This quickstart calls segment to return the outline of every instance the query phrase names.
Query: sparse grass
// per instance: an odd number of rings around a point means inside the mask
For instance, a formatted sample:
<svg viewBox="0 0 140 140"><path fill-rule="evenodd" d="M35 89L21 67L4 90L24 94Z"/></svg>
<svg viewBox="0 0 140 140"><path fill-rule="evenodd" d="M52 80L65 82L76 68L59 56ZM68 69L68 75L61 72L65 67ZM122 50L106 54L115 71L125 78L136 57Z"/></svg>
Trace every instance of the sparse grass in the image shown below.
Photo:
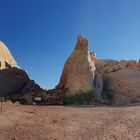
<svg viewBox="0 0 140 140"><path fill-rule="evenodd" d="M66 104L73 105L71 104L76 105L88 105L96 101L96 97L93 91L88 91L86 92L77 92L73 93L71 92L67 92L64 98L64 104Z"/></svg>

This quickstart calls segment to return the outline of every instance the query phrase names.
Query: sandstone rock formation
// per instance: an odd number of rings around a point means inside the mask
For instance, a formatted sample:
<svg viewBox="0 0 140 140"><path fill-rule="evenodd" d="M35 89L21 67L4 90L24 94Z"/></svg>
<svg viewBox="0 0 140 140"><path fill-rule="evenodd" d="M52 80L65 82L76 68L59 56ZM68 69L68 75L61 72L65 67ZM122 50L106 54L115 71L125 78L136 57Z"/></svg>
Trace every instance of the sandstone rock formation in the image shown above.
<svg viewBox="0 0 140 140"><path fill-rule="evenodd" d="M29 79L28 75L27 74L24 70L20 69L13 57L8 49L4 44L5 43L0 42L0 96L6 96L17 93L18 94L22 94L27 93L32 91L33 92L39 91L42 89L39 86Z"/></svg>
<svg viewBox="0 0 140 140"><path fill-rule="evenodd" d="M140 62L135 60L126 60L128 61L124 60L121 60L120 62L121 66L122 64L125 68L135 70L140 70Z"/></svg>
<svg viewBox="0 0 140 140"><path fill-rule="evenodd" d="M110 94L112 97L111 102L114 104L120 104L133 103L140 102L140 71L125 69L124 69L116 72L114 72L107 74L104 75L104 81L105 85L104 86L104 91L107 93L105 94Z"/></svg>
<svg viewBox="0 0 140 140"><path fill-rule="evenodd" d="M130 60L123 60L119 61L111 60L105 60L97 59L95 52L89 52L88 47L88 40L83 37L80 34L77 38L77 43L75 49L67 60L64 66L60 81L56 88L51 90L42 90L39 85L38 85L32 80L30 80L27 74L24 70L20 69L13 57L5 45L0 41L0 96L8 96L15 101L19 101L24 104L32 104L34 101L34 97L41 97L42 101L38 104L48 105L49 104L55 105L53 104L60 104L65 103L64 98L66 94L71 93L74 95L81 95L78 93L88 93L88 92L92 93L97 97L98 101L105 102L113 104L124 104L131 103L140 102L140 61Z"/></svg>
<svg viewBox="0 0 140 140"><path fill-rule="evenodd" d="M61 89L66 88L71 92L78 92L80 91L85 92L91 90L93 90L94 87L93 82L94 84L95 70L95 66L93 61L91 61L90 52L89 54L88 47L88 43L87 39L83 38L80 34L77 38L77 42L76 46L74 50L70 56L67 60L64 66L64 67L60 81L60 82L57 87Z"/></svg>
<svg viewBox="0 0 140 140"><path fill-rule="evenodd" d="M0 70L3 69L11 67L18 67L16 62L8 49L3 42L0 41Z"/></svg>
<svg viewBox="0 0 140 140"><path fill-rule="evenodd" d="M92 61L94 61L96 68L102 75L103 83L103 87L102 96L109 99L111 104L124 104L129 103L140 102L140 86L139 88L140 82L140 67L139 62L132 60L127 60L129 61L123 60L119 61L111 60L103 60L97 59L91 54Z"/></svg>

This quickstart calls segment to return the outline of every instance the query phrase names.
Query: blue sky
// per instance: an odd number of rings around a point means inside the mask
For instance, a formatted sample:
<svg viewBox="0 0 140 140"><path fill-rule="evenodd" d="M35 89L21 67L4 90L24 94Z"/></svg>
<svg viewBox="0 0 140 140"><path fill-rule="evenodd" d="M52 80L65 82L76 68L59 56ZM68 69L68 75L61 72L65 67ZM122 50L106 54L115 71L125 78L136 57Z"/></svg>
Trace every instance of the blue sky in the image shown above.
<svg viewBox="0 0 140 140"><path fill-rule="evenodd" d="M89 41L89 49L96 52L98 58L107 58L120 60L121 59L139 59L140 57L140 0L0 0L0 38L8 47L11 51L20 67L26 69L31 79L33 79L43 87L50 88L54 87L58 82L60 78L64 63L74 48L76 41L76 36L79 34L83 34Z"/></svg>

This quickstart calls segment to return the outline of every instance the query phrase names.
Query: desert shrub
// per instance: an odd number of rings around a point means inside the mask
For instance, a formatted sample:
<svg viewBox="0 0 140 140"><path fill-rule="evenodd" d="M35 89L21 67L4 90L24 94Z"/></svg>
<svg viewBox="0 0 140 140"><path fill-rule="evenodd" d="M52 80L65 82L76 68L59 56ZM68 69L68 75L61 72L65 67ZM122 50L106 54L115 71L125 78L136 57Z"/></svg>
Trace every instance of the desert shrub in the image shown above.
<svg viewBox="0 0 140 140"><path fill-rule="evenodd" d="M95 100L96 102L96 97L94 93L92 92L94 91L89 91L85 92L79 92L71 93L73 92L68 92L65 94L64 101L63 100L64 104L66 104L73 105L71 104L78 105L88 105L94 102Z"/></svg>

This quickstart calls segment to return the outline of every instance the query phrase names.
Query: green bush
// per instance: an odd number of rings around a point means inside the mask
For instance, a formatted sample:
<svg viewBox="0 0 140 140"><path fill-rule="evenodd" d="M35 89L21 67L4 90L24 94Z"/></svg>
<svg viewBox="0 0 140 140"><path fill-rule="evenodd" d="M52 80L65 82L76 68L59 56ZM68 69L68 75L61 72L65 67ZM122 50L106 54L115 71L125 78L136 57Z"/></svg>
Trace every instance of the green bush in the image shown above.
<svg viewBox="0 0 140 140"><path fill-rule="evenodd" d="M96 101L96 98L94 93L92 92L94 91L89 91L85 92L79 92L71 93L73 92L68 92L65 94L64 101L63 100L64 104L66 104L73 105L71 104L78 105L88 105Z"/></svg>

